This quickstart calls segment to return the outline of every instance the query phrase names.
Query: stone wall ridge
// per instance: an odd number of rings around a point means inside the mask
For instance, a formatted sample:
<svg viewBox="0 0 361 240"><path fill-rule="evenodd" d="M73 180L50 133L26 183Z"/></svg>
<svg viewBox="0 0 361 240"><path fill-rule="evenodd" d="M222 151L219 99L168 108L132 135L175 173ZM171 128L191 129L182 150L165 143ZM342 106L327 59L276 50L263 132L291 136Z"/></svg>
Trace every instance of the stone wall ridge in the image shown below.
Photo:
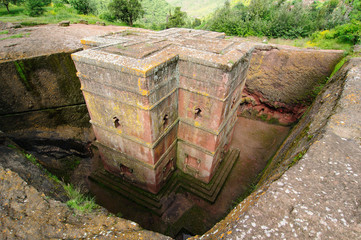
<svg viewBox="0 0 361 240"><path fill-rule="evenodd" d="M103 67L105 69L112 69L123 72L138 76L147 77L153 74L156 70L165 66L173 62L178 60L178 55L167 51L169 49L164 49L147 58L143 59L136 59L120 55L117 55L105 52L99 51L95 49L89 49L83 51L72 54L73 60L95 66Z"/></svg>
<svg viewBox="0 0 361 240"><path fill-rule="evenodd" d="M177 144L177 141L179 140L175 140L155 164L150 164L139 160L130 155L123 153L119 151L118 150L103 144L101 142L97 141L95 143L96 147L97 146L101 145L102 147L107 148L122 155L127 159L135 164L139 164L151 170L155 170L158 167L163 163L164 163L166 157L173 149Z"/></svg>
<svg viewBox="0 0 361 240"><path fill-rule="evenodd" d="M119 136L127 139L136 143L143 145L143 146L148 148L153 149L157 146L164 137L168 135L171 130L173 130L174 127L177 127L178 122L179 124L179 120L178 118L173 122L172 122L156 140L150 143L133 136L128 135L123 133L119 134L120 133L115 130L117 129L112 129L102 125L92 120L89 121L91 124L104 130L108 132Z"/></svg>
<svg viewBox="0 0 361 240"><path fill-rule="evenodd" d="M114 101L118 102L134 107L144 110L151 110L158 106L159 104L171 95L175 93L178 89L178 87L176 87L172 89L171 88L170 92L165 95L160 99L156 102L149 106L144 106L139 104L135 104L125 101L116 100ZM111 100L113 100L112 98L108 96L102 95L91 90L82 87L81 89L82 91L90 93L97 96ZM143 97L148 97L152 95L152 94L156 92L156 90L153 90L152 92L145 94L139 94L139 91L134 91L133 89L129 89L129 92L139 95ZM121 90L120 88L117 90ZM162 85L165 86L166 84ZM125 89L127 89L126 86Z"/></svg>

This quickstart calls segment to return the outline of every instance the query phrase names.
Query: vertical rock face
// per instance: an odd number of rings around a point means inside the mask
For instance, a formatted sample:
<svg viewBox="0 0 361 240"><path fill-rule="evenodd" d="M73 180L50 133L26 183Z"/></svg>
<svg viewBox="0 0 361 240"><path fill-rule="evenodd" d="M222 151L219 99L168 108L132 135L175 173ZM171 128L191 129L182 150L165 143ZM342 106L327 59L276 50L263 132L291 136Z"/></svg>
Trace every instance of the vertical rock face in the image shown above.
<svg viewBox="0 0 361 240"><path fill-rule="evenodd" d="M82 40L84 47L89 49L72 55L82 83L82 88L98 143L106 169L116 174L122 175L145 189L154 193L158 192L176 166L181 170L205 182L210 181L223 155L232 136L232 130L237 116L236 110L240 100L252 47L223 39L224 34L205 31L182 29L170 29L155 33L142 34L132 31L124 31L116 34Z"/></svg>
<svg viewBox="0 0 361 240"><path fill-rule="evenodd" d="M247 78L244 94L244 103L241 109L241 113L246 116L255 116L270 120L271 119L276 120L283 124L287 124L295 122L304 112L307 107L311 104L319 91L327 81L335 66L339 62L343 56L343 51L335 50L321 50L301 49L292 47L280 46L272 46L266 45L262 47L258 46L253 53Z"/></svg>

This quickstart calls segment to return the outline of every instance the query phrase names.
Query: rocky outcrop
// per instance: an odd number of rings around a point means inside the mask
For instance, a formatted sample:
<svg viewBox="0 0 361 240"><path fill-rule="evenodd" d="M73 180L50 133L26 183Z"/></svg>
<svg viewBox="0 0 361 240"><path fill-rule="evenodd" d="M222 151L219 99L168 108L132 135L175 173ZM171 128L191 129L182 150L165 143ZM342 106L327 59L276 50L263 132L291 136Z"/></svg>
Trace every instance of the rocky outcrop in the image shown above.
<svg viewBox="0 0 361 240"><path fill-rule="evenodd" d="M25 130L29 131L34 129L43 130L43 132L58 128L60 126L76 128L78 133L73 136L78 135L79 139L86 140L86 136L90 136L89 129L89 117L82 94L80 90L80 82L76 75L76 70L70 56L71 52L68 52L4 62L0 63L0 88L4 89L0 97L0 129L7 133L21 132Z"/></svg>
<svg viewBox="0 0 361 240"><path fill-rule="evenodd" d="M353 58L330 81L327 86L318 97L305 117L298 124L275 156L262 178L257 190L241 203L221 222L199 239L310 239L359 239L361 235L361 221L360 217L361 195L361 171L359 164L361 157L361 130L359 122L361 115L361 58Z"/></svg>
<svg viewBox="0 0 361 240"><path fill-rule="evenodd" d="M249 117L258 117L264 120L269 120L283 124L289 124L295 122L303 114L305 110L312 102L324 85L332 72L336 64L340 61L343 56L343 51L333 50L322 50L304 49L275 45L265 45L263 46L257 46L253 53L246 81L246 87L243 93L243 102L239 110L241 115Z"/></svg>
<svg viewBox="0 0 361 240"><path fill-rule="evenodd" d="M0 164L0 239L78 239L82 238L87 239L114 239L118 238L123 239L169 239L159 234L141 229L136 223L110 215L105 209L100 208L90 213L83 213L70 209L66 204L61 202L68 200L61 185L53 181L43 172L23 155L9 139L1 135L0 138L0 154L1 152Z"/></svg>
<svg viewBox="0 0 361 240"><path fill-rule="evenodd" d="M159 234L141 229L138 224L127 220L112 216L104 210L100 210L93 213L76 213L67 207L64 203L51 199L28 184L13 171L0 167L0 224L1 228L0 239L95 239L118 239L169 239Z"/></svg>

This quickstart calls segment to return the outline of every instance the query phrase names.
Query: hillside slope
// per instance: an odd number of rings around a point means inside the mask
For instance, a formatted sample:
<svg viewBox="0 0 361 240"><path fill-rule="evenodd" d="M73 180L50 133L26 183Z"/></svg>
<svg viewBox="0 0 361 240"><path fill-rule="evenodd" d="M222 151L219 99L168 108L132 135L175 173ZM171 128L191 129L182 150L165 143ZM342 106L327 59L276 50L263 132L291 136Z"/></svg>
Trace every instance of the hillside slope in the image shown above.
<svg viewBox="0 0 361 240"><path fill-rule="evenodd" d="M192 17L202 17L207 15L211 13L216 9L224 4L225 0L201 0L197 1L191 0L166 0L168 3L174 6L180 6L182 10L183 11L187 12L188 15Z"/></svg>
<svg viewBox="0 0 361 240"><path fill-rule="evenodd" d="M153 24L157 24L165 23L166 21L167 16L169 13L170 8L171 10L171 5L165 0L142 0L142 5L145 12L145 13L143 17L139 22L148 26Z"/></svg>

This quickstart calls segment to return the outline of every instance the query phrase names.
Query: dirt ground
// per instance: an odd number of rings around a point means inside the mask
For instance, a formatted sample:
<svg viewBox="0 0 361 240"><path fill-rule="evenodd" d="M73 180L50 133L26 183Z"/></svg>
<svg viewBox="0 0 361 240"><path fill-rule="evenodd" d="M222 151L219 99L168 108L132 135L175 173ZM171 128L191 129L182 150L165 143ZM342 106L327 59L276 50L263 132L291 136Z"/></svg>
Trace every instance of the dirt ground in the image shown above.
<svg viewBox="0 0 361 240"><path fill-rule="evenodd" d="M74 51L82 48L80 41L83 38L91 36L104 35L112 32L116 32L130 28L131 27L119 26L103 26L79 24L72 24L67 27L63 27L53 24L45 25L31 27L15 28L9 28L9 34L0 34L0 62L9 60L44 55L48 55L53 53ZM0 23L0 31L5 30L9 24ZM4 39L15 35L22 36L18 38ZM150 31L148 30L142 29L141 31Z"/></svg>

